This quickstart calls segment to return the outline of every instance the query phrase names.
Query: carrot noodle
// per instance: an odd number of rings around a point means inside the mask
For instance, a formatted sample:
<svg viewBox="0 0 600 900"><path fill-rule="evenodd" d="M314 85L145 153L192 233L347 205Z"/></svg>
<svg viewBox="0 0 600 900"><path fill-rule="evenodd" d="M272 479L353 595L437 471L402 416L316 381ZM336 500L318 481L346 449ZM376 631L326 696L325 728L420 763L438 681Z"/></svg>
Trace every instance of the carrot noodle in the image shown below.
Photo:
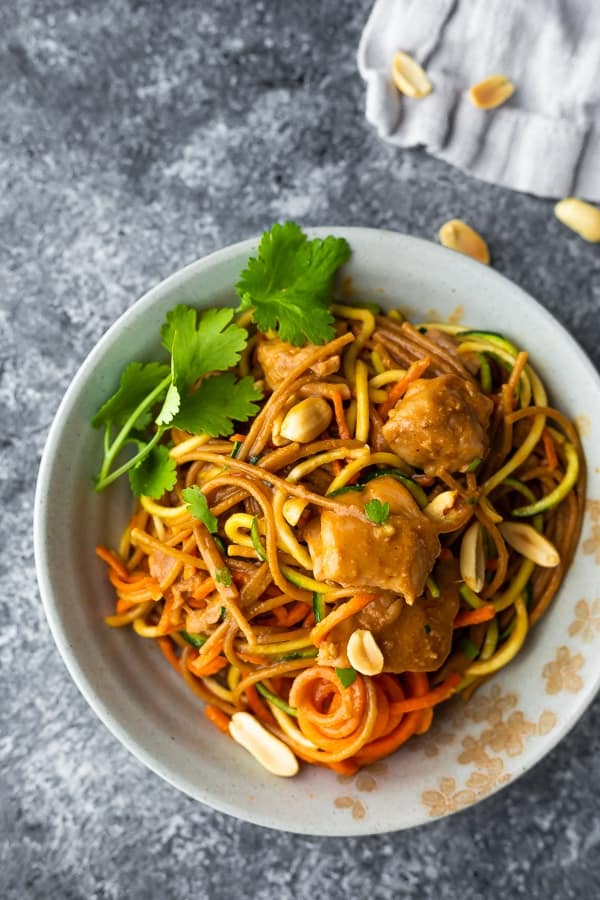
<svg viewBox="0 0 600 900"><path fill-rule="evenodd" d="M95 552L98 557L108 564L109 568L113 570L123 581L129 581L129 572L114 552L102 546L97 546Z"/></svg>
<svg viewBox="0 0 600 900"><path fill-rule="evenodd" d="M177 656L176 656L172 642L165 637L157 639L161 651L167 660L178 673L179 671L179 661Z"/></svg>
<svg viewBox="0 0 600 900"><path fill-rule="evenodd" d="M378 411L381 418L385 419L388 415L390 411L404 394L412 382L418 379L424 374L431 364L431 358L428 356L423 359L414 362L404 376L391 388L385 401L380 406Z"/></svg>
<svg viewBox="0 0 600 900"><path fill-rule="evenodd" d="M569 419L552 407L526 352L481 331L460 337L461 328L428 322L422 329L364 308L333 305L338 337L291 359L274 390L267 391L254 418L228 439L167 429L161 440L176 468L177 482L162 498L142 497L126 526L117 552L102 544L96 548L115 594L114 614L104 617L110 628L132 627L136 634L156 643L165 659L203 704L205 717L225 735L234 712L246 709L302 761L347 776L395 752L414 736L428 732L441 706L458 693L466 698L519 652L531 628L548 610L576 551L585 503L585 464L579 436ZM394 653L404 637L385 619L391 609L405 609L402 595L367 583L369 543L407 527L394 506L377 525L366 513L367 492L387 483L372 478L391 474L401 483L424 493L423 507L444 491L456 491L471 511L453 530L439 533L440 553L427 573L429 588L414 604L453 604L444 627L433 617L424 630L442 629L450 651L446 658L423 655L423 671L408 671ZM390 412L415 380L453 374L476 390L479 384L468 367L474 352L490 358L492 413L487 431L488 448L472 466L441 464L434 474L413 469L386 437ZM557 548L561 564L545 570L520 556L503 538L501 522L515 519L514 510L542 503L543 510L528 518ZM323 397L334 408L330 423L310 442L283 441L277 427L290 407L306 397ZM348 567L348 579L332 580L321 556L332 551L318 527L324 513L333 523L350 522L366 563ZM476 520L482 526L485 555L484 581L477 595L461 586L459 562L464 531ZM383 655L383 672L369 676L352 669L346 652L350 635L358 628L370 630ZM256 349L264 341L250 322L248 344L234 373L270 385ZM191 514L182 491L195 485L203 492L217 528L211 531ZM454 588L445 581L449 569L456 573ZM574 451L580 463L576 482L573 461ZM348 541L339 557L354 549Z"/></svg>
<svg viewBox="0 0 600 900"><path fill-rule="evenodd" d="M189 667L193 674L199 677L206 677L217 673L227 665L227 661L225 657L219 655L207 662L197 666L198 659L189 663Z"/></svg>
<svg viewBox="0 0 600 900"><path fill-rule="evenodd" d="M549 469L553 471L558 467L558 458L554 442L549 430L545 428L542 436L545 455Z"/></svg>
<svg viewBox="0 0 600 900"><path fill-rule="evenodd" d="M334 408L339 436L342 439L350 439L350 432L347 424L343 407L342 396L341 391L334 391L332 394Z"/></svg>
<svg viewBox="0 0 600 900"><path fill-rule="evenodd" d="M215 706L211 705L207 705L204 709L204 713L207 719L223 733L229 736L229 725L230 719L222 710Z"/></svg>
<svg viewBox="0 0 600 900"><path fill-rule="evenodd" d="M353 598L338 608L312 629L311 636L312 642L318 647L323 641L327 633L338 624L345 619L358 612L375 598L374 594L361 592L356 594Z"/></svg>
<svg viewBox="0 0 600 900"><path fill-rule="evenodd" d="M455 691L461 677L458 673L450 673L441 685L420 696L404 700L396 701L392 704L394 712L399 712L406 713L435 706L449 698Z"/></svg>
<svg viewBox="0 0 600 900"><path fill-rule="evenodd" d="M458 614L454 620L453 627L455 629L483 623L489 621L495 617L496 613L495 607L491 605L484 605L476 609L462 612Z"/></svg>

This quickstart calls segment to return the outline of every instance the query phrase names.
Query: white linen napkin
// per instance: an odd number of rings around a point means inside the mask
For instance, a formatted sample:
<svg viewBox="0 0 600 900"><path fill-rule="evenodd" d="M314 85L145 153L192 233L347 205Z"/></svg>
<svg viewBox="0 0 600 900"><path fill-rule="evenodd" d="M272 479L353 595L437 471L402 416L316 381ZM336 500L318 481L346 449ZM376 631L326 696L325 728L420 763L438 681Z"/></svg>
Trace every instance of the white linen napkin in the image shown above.
<svg viewBox="0 0 600 900"><path fill-rule="evenodd" d="M558 197L573 195L600 201L600 3L596 0L377 0L361 37L358 55L359 70L367 85L366 116L382 138L402 147L424 146L430 153L484 180L541 196ZM391 82L391 62L397 49L411 54L424 68L433 84L433 93L417 101L401 95ZM516 85L516 91L504 105L494 110L475 109L468 97L469 86L497 72L506 76Z"/></svg>

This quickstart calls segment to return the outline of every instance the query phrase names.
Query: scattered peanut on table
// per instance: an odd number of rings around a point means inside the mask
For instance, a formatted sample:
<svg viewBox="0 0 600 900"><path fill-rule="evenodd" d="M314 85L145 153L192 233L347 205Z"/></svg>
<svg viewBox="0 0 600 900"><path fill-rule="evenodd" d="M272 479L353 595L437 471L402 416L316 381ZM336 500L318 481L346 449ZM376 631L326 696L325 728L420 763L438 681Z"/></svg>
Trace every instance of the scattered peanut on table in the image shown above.
<svg viewBox="0 0 600 900"><path fill-rule="evenodd" d="M504 103L511 97L515 90L515 86L506 76L499 74L494 74L473 85L469 90L469 97L474 106L481 109L493 109L498 107Z"/></svg>
<svg viewBox="0 0 600 900"><path fill-rule="evenodd" d="M419 63L408 54L402 51L398 51L394 54L392 65L392 79L397 89L406 96L415 99L420 99L430 94L433 88L428 76Z"/></svg>
<svg viewBox="0 0 600 900"><path fill-rule="evenodd" d="M557 218L565 225L577 233L587 241L592 242L600 242L600 208L575 197L567 197L556 204L554 211Z"/></svg>
<svg viewBox="0 0 600 900"><path fill-rule="evenodd" d="M490 256L489 249L484 239L473 229L463 221L459 219L454 219L445 223L439 230L439 238L442 245L450 249L463 253L484 264L490 264Z"/></svg>

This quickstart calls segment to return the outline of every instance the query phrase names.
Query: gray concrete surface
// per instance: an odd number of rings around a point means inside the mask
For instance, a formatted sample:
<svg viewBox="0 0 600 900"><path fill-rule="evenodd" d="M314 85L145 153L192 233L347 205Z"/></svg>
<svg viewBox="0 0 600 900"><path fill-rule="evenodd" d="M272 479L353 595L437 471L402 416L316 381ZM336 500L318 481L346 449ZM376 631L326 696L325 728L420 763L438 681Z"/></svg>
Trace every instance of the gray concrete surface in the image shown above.
<svg viewBox="0 0 600 900"><path fill-rule="evenodd" d="M0 716L0 898L144 899L151 898L361 899L590 898L600 897L600 706L598 701L557 749L524 778L474 809L412 832L363 839L325 840L269 832L213 812L174 791L129 755L97 720L67 675L46 626L35 581L31 535L33 488L45 436L63 392L83 359L109 324L145 290L185 263L290 216L302 223L384 226L432 239L442 221L462 215L489 238L496 267L541 300L600 364L600 251L568 232L553 218L551 203L479 183L417 151L402 153L381 143L363 121L363 88L355 67L355 49L371 0L303 2L88 0L21 0L0 5L0 479L1 667Z"/></svg>

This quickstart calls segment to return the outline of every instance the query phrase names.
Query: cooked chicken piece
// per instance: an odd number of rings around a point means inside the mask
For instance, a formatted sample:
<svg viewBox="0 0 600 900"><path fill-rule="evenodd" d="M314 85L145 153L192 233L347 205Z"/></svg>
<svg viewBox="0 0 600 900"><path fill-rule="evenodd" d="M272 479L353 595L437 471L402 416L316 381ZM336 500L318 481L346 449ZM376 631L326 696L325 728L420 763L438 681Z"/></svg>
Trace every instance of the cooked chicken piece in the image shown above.
<svg viewBox="0 0 600 900"><path fill-rule="evenodd" d="M394 478L386 476L373 480L362 491L345 493L337 498L339 504L364 506L368 501L375 499L390 505L390 516L382 526L352 516L342 517L325 509L305 527L304 532L313 564L316 579L334 581L344 586L390 590L397 594L402 594L410 605L420 595L440 549L436 529L421 512L411 494Z"/></svg>
<svg viewBox="0 0 600 900"><path fill-rule="evenodd" d="M177 564L177 560L159 550L148 555L148 564L150 575L156 579L160 584L170 575L172 570Z"/></svg>
<svg viewBox="0 0 600 900"><path fill-rule="evenodd" d="M277 339L260 341L257 351L257 359L264 371L267 384L273 391L289 374L295 368L315 350L315 345L308 344L300 348ZM309 369L317 376L326 376L338 371L340 364L340 355L335 355L317 363Z"/></svg>
<svg viewBox="0 0 600 900"><path fill-rule="evenodd" d="M430 379L418 379L411 384L405 394L390 412L388 420L383 427L383 433L392 450L410 465L421 468L429 475L437 475L444 469L450 472L464 471L475 458L484 458L489 448L487 428L493 407L492 401L466 380L454 374L446 374Z"/></svg>
<svg viewBox="0 0 600 900"><path fill-rule="evenodd" d="M390 594L383 593L358 613L334 627L320 648L318 663L342 667L350 665L345 651L348 640L354 629L363 628L371 631L384 656L384 671L398 673L406 671L435 671L444 663L450 651L453 629L453 622L459 608L458 585L461 581L457 561L439 562L436 571L441 594L437 600L427 596L420 596L412 606Z"/></svg>

